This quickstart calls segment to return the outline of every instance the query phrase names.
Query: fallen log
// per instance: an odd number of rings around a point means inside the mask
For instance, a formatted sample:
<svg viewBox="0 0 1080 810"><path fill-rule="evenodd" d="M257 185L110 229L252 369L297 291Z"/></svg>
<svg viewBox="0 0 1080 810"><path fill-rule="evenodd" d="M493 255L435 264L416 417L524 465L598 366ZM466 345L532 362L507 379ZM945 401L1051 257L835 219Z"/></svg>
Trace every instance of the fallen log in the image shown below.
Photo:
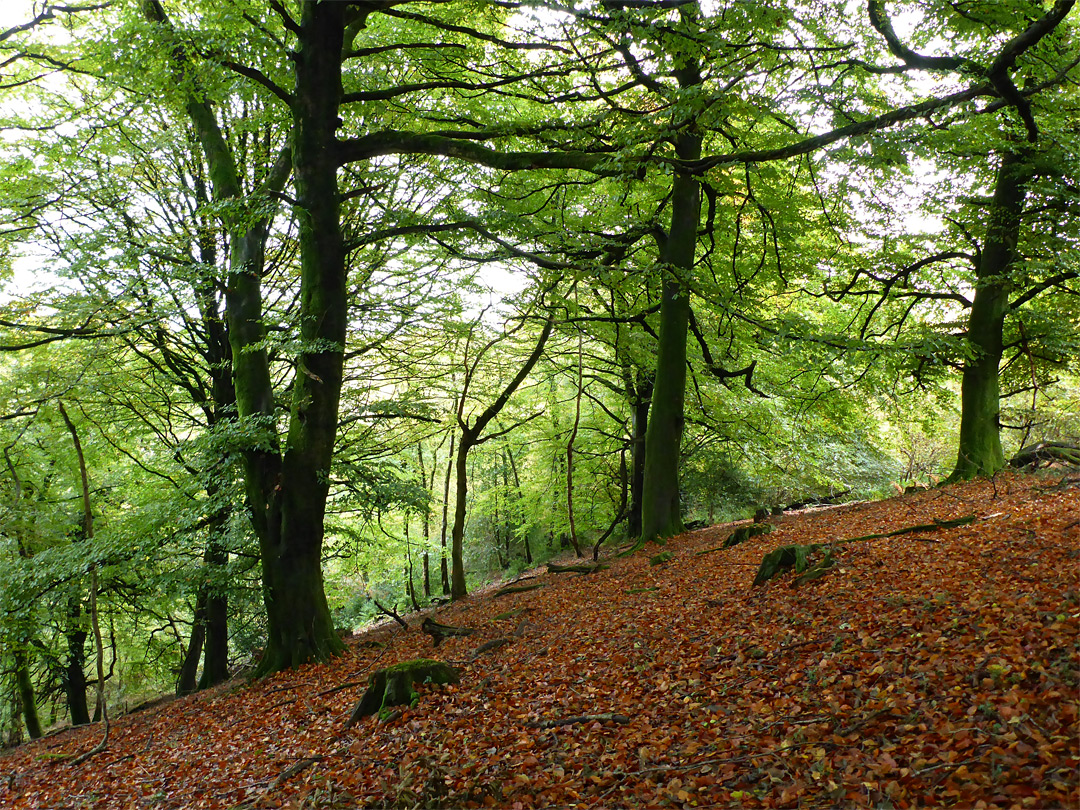
<svg viewBox="0 0 1080 810"><path fill-rule="evenodd" d="M540 583L538 584L520 586L507 586L493 593L495 597L516 593L525 592L545 587L545 583Z"/></svg>
<svg viewBox="0 0 1080 810"><path fill-rule="evenodd" d="M589 574L606 569L610 566L598 563L591 563L573 564L564 566L553 563L548 563L548 573L570 573Z"/></svg>
<svg viewBox="0 0 1080 810"><path fill-rule="evenodd" d="M778 548L764 556L752 584L753 587L760 586L782 572L792 568L801 575L794 580L793 587L819 578L835 565L833 554L834 548L843 544L874 539L893 537L920 532L967 525L975 521L976 515L968 515L957 519L945 520L935 519L933 523L906 527L888 532L878 533L840 540L830 544L789 545ZM822 548L826 549L824 557L816 562L811 562L811 556ZM938 542L929 538L919 537L914 539L923 542Z"/></svg>
<svg viewBox="0 0 1080 810"><path fill-rule="evenodd" d="M950 520L940 520L934 519L933 523L916 525L902 528L889 532L870 534L839 541L841 543L847 543L875 539L887 538L911 533L956 527L973 523L977 516L973 514Z"/></svg>
<svg viewBox="0 0 1080 810"><path fill-rule="evenodd" d="M1080 467L1080 446L1062 442L1039 442L1039 443L1022 448L1013 456L1009 463L1013 468L1036 467L1042 462L1049 464L1057 462Z"/></svg>
<svg viewBox="0 0 1080 810"><path fill-rule="evenodd" d="M391 618L392 618L406 630L410 629L407 623L393 608L388 609L381 604L372 596L372 601L380 611L383 614Z"/></svg>
<svg viewBox="0 0 1080 810"><path fill-rule="evenodd" d="M431 636L433 640L433 647L437 647L446 637L461 637L468 636L476 632L474 628L458 627L441 624L429 618L425 618L421 626L422 632Z"/></svg>
<svg viewBox="0 0 1080 810"><path fill-rule="evenodd" d="M470 656L470 660L475 660L485 653L494 650L511 643L511 639L503 637L490 640L479 646Z"/></svg>
<svg viewBox="0 0 1080 810"><path fill-rule="evenodd" d="M531 612L535 609L534 608L526 607L519 607L492 617L492 621L506 620L514 618L524 613Z"/></svg>
<svg viewBox="0 0 1080 810"><path fill-rule="evenodd" d="M800 509L811 506L817 506L834 505L837 501L851 493L851 489L847 489L827 496L822 496L812 497L805 500L789 504L782 508L781 512L791 511Z"/></svg>

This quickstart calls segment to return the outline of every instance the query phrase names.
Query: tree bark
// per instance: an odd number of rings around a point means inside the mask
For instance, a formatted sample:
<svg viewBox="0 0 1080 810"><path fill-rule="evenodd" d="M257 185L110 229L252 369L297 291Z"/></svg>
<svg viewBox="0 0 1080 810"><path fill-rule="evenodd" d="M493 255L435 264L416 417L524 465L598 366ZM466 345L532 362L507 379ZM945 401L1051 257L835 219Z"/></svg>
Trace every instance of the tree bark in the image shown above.
<svg viewBox="0 0 1080 810"><path fill-rule="evenodd" d="M297 53L294 59L296 82L292 106L293 121L292 162L299 226L301 288L299 306L301 349L297 360L287 440L273 488L260 492L260 501L276 501L275 492L280 493L280 529L264 532L260 538L264 597L268 618L268 644L256 674L266 674L312 661L323 660L344 650L344 644L336 633L325 595L321 565L325 512L334 442L336 437L346 335L347 297L345 251L341 232L336 133L341 89L341 56L344 33L345 3L304 3L301 8ZM260 475L259 482L271 483Z"/></svg>
<svg viewBox="0 0 1080 810"><path fill-rule="evenodd" d="M85 672L85 645L88 634L83 624L82 603L80 598L73 595L68 600L65 638L68 650L63 679L63 684L72 725L85 725L91 722L87 699L87 689L88 685Z"/></svg>
<svg viewBox="0 0 1080 810"><path fill-rule="evenodd" d="M692 175L676 172L673 186L671 227L663 254L665 275L662 292L659 335L652 401L646 430L640 542L661 541L683 530L679 491L680 446L683 432L686 371L686 346L690 308L690 289L686 281L693 269L700 211L700 189L698 180ZM694 161L701 156L701 136L685 132L677 138L676 154L681 160Z"/></svg>
<svg viewBox="0 0 1080 810"><path fill-rule="evenodd" d="M176 688L176 695L186 695L195 691L198 683L198 666L202 656L206 627L206 608L207 592L205 588L200 588L197 598L189 641L181 665Z"/></svg>
<svg viewBox="0 0 1080 810"><path fill-rule="evenodd" d="M448 563L447 545L448 511L449 505L450 483L452 477L455 455L456 430L451 432L449 452L447 458L447 465L444 483L441 529L441 547L440 570L442 591L444 596L451 594Z"/></svg>
<svg viewBox="0 0 1080 810"><path fill-rule="evenodd" d="M430 599L431 595L429 551L430 541L430 521L431 515L430 504L426 504L422 514L422 530L423 544L422 567L424 595L426 599ZM427 476L423 452L423 441L417 443L418 466L421 480L427 493L430 497L434 484L434 479L437 457L437 448L433 453L431 475L430 481Z"/></svg>
<svg viewBox="0 0 1080 810"><path fill-rule="evenodd" d="M257 676L331 656L345 649L333 626L324 591L321 564L325 509L342 378L347 309L345 252L341 232L337 173L340 157L336 133L341 92L341 56L347 3L307 3L302 5L295 59L295 94L289 98L294 125L291 152L282 154L263 187L269 192L280 191L292 168L299 224L301 290L299 308L301 346L296 365L288 432L283 453L278 439L276 405L266 349L261 282L266 242L271 216L230 228L232 251L226 287L226 310L238 415L261 434L244 449L245 483L252 524L260 546L263 594L268 626L267 646L256 672ZM202 94L193 92L186 106L207 159L215 201L240 200L243 196L236 163L209 104ZM142 6L149 20L168 24L159 3L149 0ZM177 70L186 69L182 55L176 55Z"/></svg>
<svg viewBox="0 0 1080 810"><path fill-rule="evenodd" d="M228 562L228 553L223 544L222 534L227 516L227 510L219 515L220 523L212 527L205 556L206 569L211 581L206 585L205 620L205 636L203 670L198 682L197 689L202 690L223 682L229 678L228 655L228 595L226 584L222 581L224 569Z"/></svg>
<svg viewBox="0 0 1080 810"><path fill-rule="evenodd" d="M630 538L640 538L642 531L642 503L644 491L645 440L652 397L653 386L651 378L641 369L636 369L636 380L627 376L628 388L631 410L631 438L630 493L627 531Z"/></svg>
<svg viewBox="0 0 1080 810"><path fill-rule="evenodd" d="M463 425L455 462L455 511L451 534L451 596L453 600L463 598L467 593L463 555L463 541L467 507L468 486L467 467L468 453L479 437L473 429Z"/></svg>
<svg viewBox="0 0 1080 810"><path fill-rule="evenodd" d="M514 480L515 488L515 503L519 503L521 498L521 484L516 462L509 444L506 448L507 457ZM531 564L533 561L529 532L525 531L523 534L523 544L526 563ZM516 516L521 513L515 512Z"/></svg>
<svg viewBox="0 0 1080 810"><path fill-rule="evenodd" d="M93 751L83 755L79 760L103 749L107 743L110 731L110 722L105 694L104 650L99 618L98 603L97 599L99 587L98 562L91 562L90 572L91 576L89 599L90 620L95 644L97 681L96 688L96 713L103 720L104 728L103 738ZM82 535L87 542L93 541L94 529L87 467L79 435L74 423L70 418L62 402L58 402L58 408L71 436L77 459L80 475L83 513L82 518Z"/></svg>
<svg viewBox="0 0 1080 810"><path fill-rule="evenodd" d="M16 682L24 721L30 739L39 739L42 735L42 729L37 710L35 693L31 678L29 654L21 641L16 641L14 654Z"/></svg>
<svg viewBox="0 0 1080 810"><path fill-rule="evenodd" d="M1025 155L1011 152L1004 156L996 178L987 231L976 274L976 285L967 328L968 357L964 365L961 390L961 421L957 462L949 481L963 480L982 475L991 475L1006 466L1000 439L999 416L1000 410L999 369L1003 351L1003 326L1009 307L1008 297L1011 290L1009 268L1019 258L1017 250L1027 183L1032 178L1032 169Z"/></svg>
<svg viewBox="0 0 1080 810"><path fill-rule="evenodd" d="M30 668L31 660L27 637L19 637L21 628L16 624L15 636L12 640L16 689L17 694L11 718L12 729L10 737L16 744L22 740L21 730L17 730L20 714L24 720L27 733L31 739L39 739L42 733ZM4 448L3 454L14 486L15 517L9 530L14 535L20 558L27 561L33 557L23 533L23 522L19 514L24 493L21 481L16 468L10 457L11 446Z"/></svg>
<svg viewBox="0 0 1080 810"><path fill-rule="evenodd" d="M581 408L581 401L583 394L583 338L579 331L578 350L578 370L575 403L574 419L567 443L566 454L566 499L570 537L570 541L578 558L583 557L576 526L574 510L574 446L580 426Z"/></svg>

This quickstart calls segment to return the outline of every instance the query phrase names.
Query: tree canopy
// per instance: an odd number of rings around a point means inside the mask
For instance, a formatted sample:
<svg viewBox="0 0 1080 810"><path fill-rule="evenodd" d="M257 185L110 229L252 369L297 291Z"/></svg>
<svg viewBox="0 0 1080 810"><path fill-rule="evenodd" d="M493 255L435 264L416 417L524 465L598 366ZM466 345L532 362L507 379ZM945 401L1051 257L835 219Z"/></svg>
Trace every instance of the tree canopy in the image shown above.
<svg viewBox="0 0 1080 810"><path fill-rule="evenodd" d="M987 5L816 2L371 0L135 0L41 4L0 33L0 173L0 362L4 377L0 477L0 670L18 699L0 721L39 734L38 709L86 723L91 613L112 628L109 701L168 684L182 693L223 681L241 660L263 675L336 655L345 631L383 611L465 597L471 585L560 552L662 543L694 521L743 518L761 509L997 473L1020 448L1080 442L1080 101L1075 3L1015 0ZM87 532L72 433L81 437L94 532Z"/></svg>

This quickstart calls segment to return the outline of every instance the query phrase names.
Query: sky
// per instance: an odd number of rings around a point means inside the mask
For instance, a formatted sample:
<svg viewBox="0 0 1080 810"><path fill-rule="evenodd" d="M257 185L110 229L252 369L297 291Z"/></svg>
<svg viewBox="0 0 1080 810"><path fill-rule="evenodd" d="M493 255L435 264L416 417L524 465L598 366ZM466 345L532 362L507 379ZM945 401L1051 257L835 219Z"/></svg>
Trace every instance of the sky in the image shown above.
<svg viewBox="0 0 1080 810"><path fill-rule="evenodd" d="M27 22L33 15L33 0L0 0L0 31L6 30L11 27Z"/></svg>

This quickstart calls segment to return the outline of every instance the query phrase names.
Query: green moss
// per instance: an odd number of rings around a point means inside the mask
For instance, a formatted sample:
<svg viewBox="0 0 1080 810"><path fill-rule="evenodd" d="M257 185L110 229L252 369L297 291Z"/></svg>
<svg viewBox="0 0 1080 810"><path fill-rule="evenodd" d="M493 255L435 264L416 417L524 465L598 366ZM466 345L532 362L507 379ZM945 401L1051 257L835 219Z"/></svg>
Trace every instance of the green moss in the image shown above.
<svg viewBox="0 0 1080 810"><path fill-rule="evenodd" d="M416 659L396 664L374 673L370 676L368 688L355 708L348 724L351 725L364 717L383 712L393 706L415 706L420 696L413 687L416 683L434 683L443 685L460 682L457 670L441 662L429 659Z"/></svg>

